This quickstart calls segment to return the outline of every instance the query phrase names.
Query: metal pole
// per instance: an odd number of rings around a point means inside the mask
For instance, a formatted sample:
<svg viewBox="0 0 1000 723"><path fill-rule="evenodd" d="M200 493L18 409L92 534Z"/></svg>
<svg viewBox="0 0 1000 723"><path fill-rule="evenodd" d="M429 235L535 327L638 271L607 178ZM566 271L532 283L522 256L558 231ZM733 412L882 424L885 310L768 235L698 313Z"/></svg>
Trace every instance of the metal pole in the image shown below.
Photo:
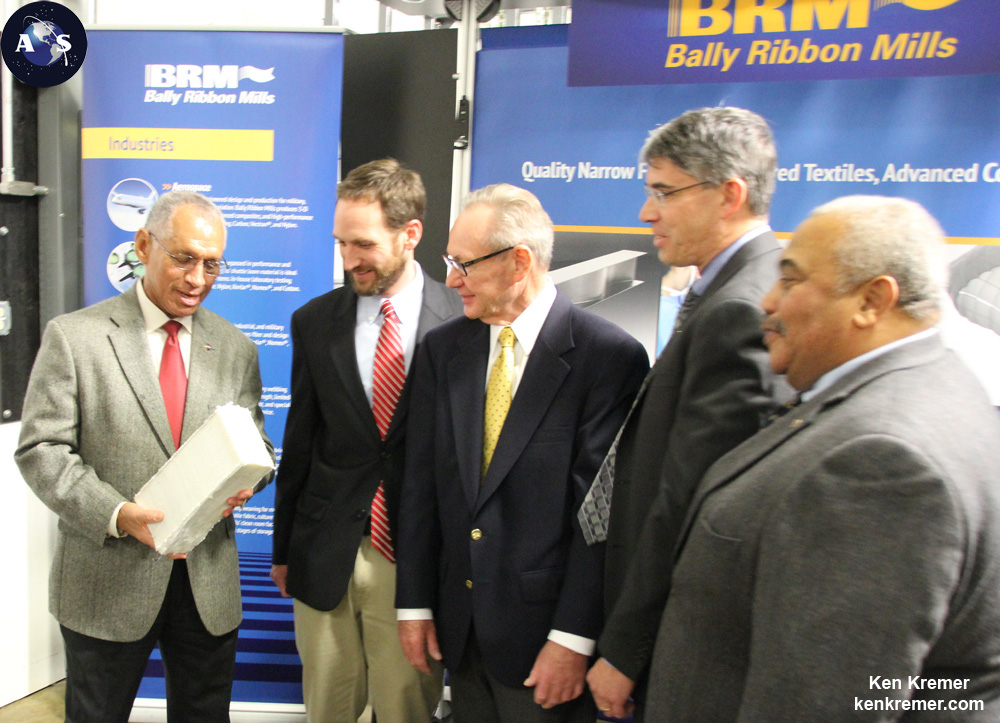
<svg viewBox="0 0 1000 723"><path fill-rule="evenodd" d="M475 64L478 39L478 24L475 11L475 3L471 0L463 0L461 19L458 28L458 55L456 65L456 97L455 112L457 118L463 99L467 99L469 111L468 132L463 142L456 141L453 162L452 199L450 215L450 225L454 223L460 209L462 200L470 189L471 173L472 120L474 105Z"/></svg>

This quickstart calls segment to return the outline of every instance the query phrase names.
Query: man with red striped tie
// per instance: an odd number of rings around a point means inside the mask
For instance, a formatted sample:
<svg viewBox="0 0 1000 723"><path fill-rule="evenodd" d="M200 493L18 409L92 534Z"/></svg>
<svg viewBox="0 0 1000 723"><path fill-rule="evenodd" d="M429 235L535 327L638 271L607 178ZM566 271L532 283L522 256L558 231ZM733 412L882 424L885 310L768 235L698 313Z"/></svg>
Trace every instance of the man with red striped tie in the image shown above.
<svg viewBox="0 0 1000 723"><path fill-rule="evenodd" d="M413 670L403 655L397 633L394 603L396 576L393 535L398 519L408 392L405 380L418 343L427 331L462 312L459 296L425 275L413 255L421 236L426 193L419 175L389 158L355 168L339 185L333 230L351 283L314 299L292 314L293 357L291 399L277 484L271 576L283 594L294 598L296 642L303 664L304 697L309 722L355 723L370 699L380 721L427 723L441 695L441 667L426 675Z"/></svg>

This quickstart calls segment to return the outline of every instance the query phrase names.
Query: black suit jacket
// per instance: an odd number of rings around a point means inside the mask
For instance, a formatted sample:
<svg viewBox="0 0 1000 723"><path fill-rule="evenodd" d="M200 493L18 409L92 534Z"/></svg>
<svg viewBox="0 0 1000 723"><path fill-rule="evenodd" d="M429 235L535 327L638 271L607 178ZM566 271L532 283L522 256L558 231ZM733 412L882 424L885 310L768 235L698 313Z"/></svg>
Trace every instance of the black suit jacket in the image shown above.
<svg viewBox="0 0 1000 723"><path fill-rule="evenodd" d="M488 324L463 318L429 332L417 356L410 413L421 422L410 426L402 503L408 514L400 523L397 580L397 608L432 608L446 665L453 667L460 662L473 624L485 665L505 685L522 686L551 628L593 639L599 633L602 617L603 546L587 547L575 516L648 368L648 357L639 343L613 324L575 308L559 293L529 357L486 476L480 486L485 388L490 337Z"/></svg>
<svg viewBox="0 0 1000 723"><path fill-rule="evenodd" d="M673 335L654 365L644 391L621 436L618 448L608 541L605 590L608 622L599 642L600 653L634 681L646 665L669 585L672 549L695 488L705 471L721 456L757 431L765 420L792 394L790 388L772 373L760 326L763 315L759 303L777 278L781 249L773 233L767 232L748 242L726 263L693 308L680 330ZM640 536L648 516L657 528L656 545ZM642 573L625 579L634 558L641 557ZM644 605L651 598L654 610Z"/></svg>
<svg viewBox="0 0 1000 723"><path fill-rule="evenodd" d="M278 475L274 518L273 563L288 565L287 590L291 596L318 610L332 610L343 598L354 567L356 555L379 481L384 481L389 524L395 538L399 514L399 496L403 465L403 452L410 382L404 386L385 440L381 439L358 372L354 339L358 296L348 285L311 300L292 315L293 354L291 400ZM418 343L428 330L462 312L459 296L425 274L422 306L418 323Z"/></svg>

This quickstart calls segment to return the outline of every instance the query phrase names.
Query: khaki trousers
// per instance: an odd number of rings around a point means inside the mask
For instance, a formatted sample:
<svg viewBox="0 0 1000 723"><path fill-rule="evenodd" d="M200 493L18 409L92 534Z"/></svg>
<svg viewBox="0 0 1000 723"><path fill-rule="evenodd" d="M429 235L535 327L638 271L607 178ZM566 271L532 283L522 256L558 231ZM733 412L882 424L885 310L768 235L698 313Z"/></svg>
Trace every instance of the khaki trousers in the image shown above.
<svg viewBox="0 0 1000 723"><path fill-rule="evenodd" d="M361 540L352 577L343 600L333 611L318 611L294 599L294 619L296 643L303 665L303 692L309 723L356 723L370 698L378 723L428 723L441 697L443 669L439 664L430 677L417 672L404 657L399 640L395 607L395 566L372 546L370 538L366 536Z"/></svg>

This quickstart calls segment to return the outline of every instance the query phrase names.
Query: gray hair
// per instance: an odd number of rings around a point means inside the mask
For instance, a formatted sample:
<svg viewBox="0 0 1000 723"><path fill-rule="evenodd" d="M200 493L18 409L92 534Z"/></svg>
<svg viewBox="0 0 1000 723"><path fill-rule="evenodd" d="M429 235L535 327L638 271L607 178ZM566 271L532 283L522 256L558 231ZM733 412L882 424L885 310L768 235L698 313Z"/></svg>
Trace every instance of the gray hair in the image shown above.
<svg viewBox="0 0 1000 723"><path fill-rule="evenodd" d="M495 251L521 244L531 249L542 271L547 270L551 263L554 238L554 231L551 219L536 196L526 190L507 184L495 184L474 191L465 199L463 210L478 204L490 206L494 212L485 242L488 250Z"/></svg>
<svg viewBox="0 0 1000 723"><path fill-rule="evenodd" d="M207 216L216 218L221 224L225 234L226 226L223 215L215 203L200 193L189 191L170 191L160 196L149 212L145 225L145 229L163 244L172 239L172 220L177 209L184 205L193 205Z"/></svg>
<svg viewBox="0 0 1000 723"><path fill-rule="evenodd" d="M776 185L777 154L771 129L761 116L745 109L730 107L717 107L690 110L653 131L640 152L640 160L647 163L658 158L666 159L699 181L719 185L732 178L740 178L746 182L748 190L747 206L755 217L766 217Z"/></svg>
<svg viewBox="0 0 1000 723"><path fill-rule="evenodd" d="M908 199L878 196L853 195L836 199L813 210L809 216L832 215L840 225L833 253L840 293L848 293L862 284L879 276L889 276L895 279L899 288L898 308L910 318L920 321L933 320L940 307L947 284L947 267L944 261L944 233L939 223L919 204Z"/></svg>

